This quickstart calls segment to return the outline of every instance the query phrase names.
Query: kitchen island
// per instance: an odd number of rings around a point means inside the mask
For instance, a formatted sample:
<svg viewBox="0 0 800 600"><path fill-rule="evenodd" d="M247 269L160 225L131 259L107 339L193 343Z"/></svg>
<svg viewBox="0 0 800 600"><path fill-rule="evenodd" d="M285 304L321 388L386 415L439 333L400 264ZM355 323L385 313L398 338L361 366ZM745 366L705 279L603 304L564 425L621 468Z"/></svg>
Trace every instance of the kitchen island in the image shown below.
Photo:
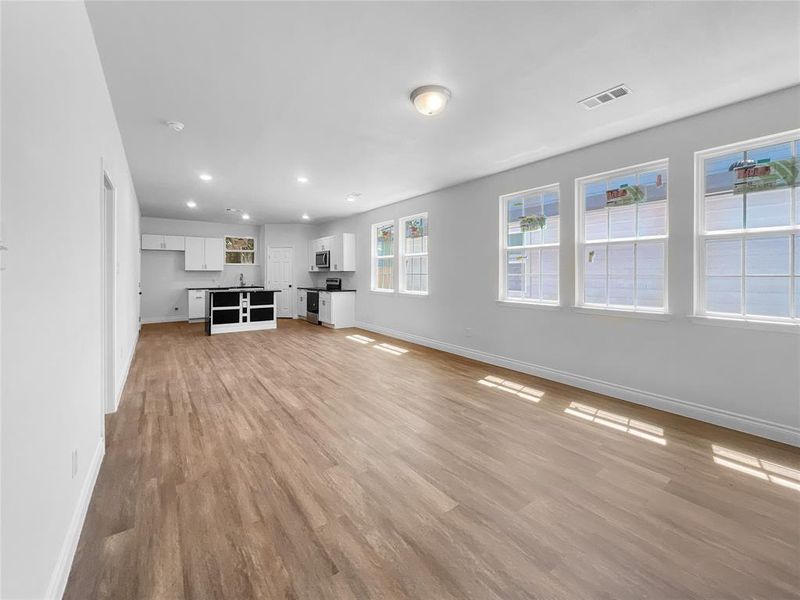
<svg viewBox="0 0 800 600"><path fill-rule="evenodd" d="M271 329L275 329L277 325L275 295L281 291L276 289L256 288L238 289L233 287L224 289L207 289L208 298L206 304L206 333L210 335L225 333Z"/></svg>

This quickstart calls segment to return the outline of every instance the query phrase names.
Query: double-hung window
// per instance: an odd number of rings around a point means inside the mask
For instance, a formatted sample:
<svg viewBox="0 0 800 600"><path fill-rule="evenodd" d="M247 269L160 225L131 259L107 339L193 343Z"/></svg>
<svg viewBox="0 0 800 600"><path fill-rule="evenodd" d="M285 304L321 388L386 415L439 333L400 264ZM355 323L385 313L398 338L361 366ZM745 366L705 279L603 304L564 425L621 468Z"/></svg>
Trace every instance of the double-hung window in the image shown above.
<svg viewBox="0 0 800 600"><path fill-rule="evenodd" d="M225 264L255 264L255 239L251 237L231 236L225 236Z"/></svg>
<svg viewBox="0 0 800 600"><path fill-rule="evenodd" d="M372 263L371 282L371 290L381 292L394 292L395 235L395 225L393 220L372 225L371 230Z"/></svg>
<svg viewBox="0 0 800 600"><path fill-rule="evenodd" d="M643 312L667 312L668 174L668 162L663 160L582 178L576 180L577 247L576 260L576 306Z"/></svg>
<svg viewBox="0 0 800 600"><path fill-rule="evenodd" d="M399 219L400 238L399 287L401 293L424 295L428 295L428 219L427 212Z"/></svg>
<svg viewBox="0 0 800 600"><path fill-rule="evenodd" d="M559 186L555 184L506 195L500 197L501 222L501 267L500 300L509 301L557 305L559 301L559 245L560 229Z"/></svg>
<svg viewBox="0 0 800 600"><path fill-rule="evenodd" d="M696 200L695 311L696 315L760 321L800 323L800 170L800 129L783 134L696 153Z"/></svg>

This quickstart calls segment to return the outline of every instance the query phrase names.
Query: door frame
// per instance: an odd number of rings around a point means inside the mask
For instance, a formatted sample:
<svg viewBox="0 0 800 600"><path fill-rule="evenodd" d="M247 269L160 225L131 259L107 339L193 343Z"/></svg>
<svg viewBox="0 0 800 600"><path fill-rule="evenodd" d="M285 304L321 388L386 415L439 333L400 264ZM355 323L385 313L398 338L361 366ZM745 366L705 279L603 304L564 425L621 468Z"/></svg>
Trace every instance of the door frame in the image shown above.
<svg viewBox="0 0 800 600"><path fill-rule="evenodd" d="M288 244L282 244L278 245L268 245L267 249L266 266L266 283L268 288L270 280L270 254L273 249L292 249L292 263L290 271L290 287L292 291L289 306L290 313L288 317L277 317L277 306L276 309L276 318L296 318L296 310L294 310L296 301L295 275L294 270L295 258L294 245Z"/></svg>
<svg viewBox="0 0 800 600"><path fill-rule="evenodd" d="M101 377L102 384L101 403L101 436L105 438L105 414L114 412L116 408L116 391L115 360L117 313L117 247L118 231L116 187L106 167L105 162L101 159L100 213L101 231L101 284L100 288L101 312Z"/></svg>

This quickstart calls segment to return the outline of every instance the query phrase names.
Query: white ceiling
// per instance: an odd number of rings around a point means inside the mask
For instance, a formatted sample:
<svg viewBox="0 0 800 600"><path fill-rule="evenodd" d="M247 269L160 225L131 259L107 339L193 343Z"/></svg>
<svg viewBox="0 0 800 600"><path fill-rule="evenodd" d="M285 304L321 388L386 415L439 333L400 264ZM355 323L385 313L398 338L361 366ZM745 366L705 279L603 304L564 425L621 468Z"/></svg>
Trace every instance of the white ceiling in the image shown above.
<svg viewBox="0 0 800 600"><path fill-rule="evenodd" d="M720 2L510 2L320 2L91 2L87 5L144 216L235 222L223 209L234 206L249 211L255 223L299 222L305 210L315 223L373 208L781 88L800 83L799 4ZM443 84L453 91L448 110L435 118L418 115L407 97L413 88L425 84ZM576 101L622 82L630 86L634 94L589 112ZM185 130L177 135L163 124L167 119L185 122ZM354 204L344 201L350 191L363 194ZM197 179L203 170L215 176L210 184ZM195 211L184 207L190 197L199 203ZM304 186L295 181L299 174L311 178Z"/></svg>

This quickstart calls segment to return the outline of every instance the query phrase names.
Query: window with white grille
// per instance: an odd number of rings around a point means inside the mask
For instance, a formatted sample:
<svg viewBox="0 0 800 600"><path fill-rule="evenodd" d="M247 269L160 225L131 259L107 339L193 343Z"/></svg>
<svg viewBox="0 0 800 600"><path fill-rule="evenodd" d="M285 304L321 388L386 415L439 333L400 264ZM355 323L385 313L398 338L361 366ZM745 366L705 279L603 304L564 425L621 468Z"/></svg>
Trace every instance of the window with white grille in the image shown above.
<svg viewBox="0 0 800 600"><path fill-rule="evenodd" d="M577 179L576 184L577 245L576 266L576 305L591 308L602 308L627 311L665 313L667 309L668 183L668 161L662 160Z"/></svg>
<svg viewBox="0 0 800 600"><path fill-rule="evenodd" d="M400 242L399 281L399 288L401 293L421 295L428 295L428 217L427 212L399 219Z"/></svg>
<svg viewBox="0 0 800 600"><path fill-rule="evenodd" d="M798 174L800 163L800 129L783 134L696 153L696 174L695 313L699 315L751 320L800 323L800 178Z"/></svg>
<svg viewBox="0 0 800 600"><path fill-rule="evenodd" d="M371 230L372 263L371 286L372 291L389 292L394 292L395 227L394 220L372 225Z"/></svg>
<svg viewBox="0 0 800 600"><path fill-rule="evenodd" d="M500 196L501 267L500 300L507 301L557 305L559 301L559 249L560 227L559 186L555 184Z"/></svg>

